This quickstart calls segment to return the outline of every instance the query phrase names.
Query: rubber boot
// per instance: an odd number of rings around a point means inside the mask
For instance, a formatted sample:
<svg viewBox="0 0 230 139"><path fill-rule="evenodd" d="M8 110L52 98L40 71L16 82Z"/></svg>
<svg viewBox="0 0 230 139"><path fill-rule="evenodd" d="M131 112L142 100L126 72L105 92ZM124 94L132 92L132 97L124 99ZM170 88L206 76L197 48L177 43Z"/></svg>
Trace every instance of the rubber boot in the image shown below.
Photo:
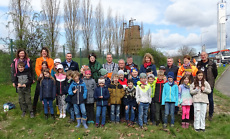
<svg viewBox="0 0 230 139"><path fill-rule="evenodd" d="M185 128L189 128L189 120L187 118L185 124L186 124Z"/></svg>
<svg viewBox="0 0 230 139"><path fill-rule="evenodd" d="M59 105L56 105L57 113L58 116L60 113L58 106Z"/></svg>
<svg viewBox="0 0 230 139"><path fill-rule="evenodd" d="M186 124L185 120L182 120L182 128L186 128Z"/></svg>
<svg viewBox="0 0 230 139"><path fill-rule="evenodd" d="M86 123L87 120L86 119L82 119L84 128L87 129L88 129L88 127Z"/></svg>
<svg viewBox="0 0 230 139"><path fill-rule="evenodd" d="M77 119L77 123L78 123L75 127L79 128L81 124L81 119Z"/></svg>

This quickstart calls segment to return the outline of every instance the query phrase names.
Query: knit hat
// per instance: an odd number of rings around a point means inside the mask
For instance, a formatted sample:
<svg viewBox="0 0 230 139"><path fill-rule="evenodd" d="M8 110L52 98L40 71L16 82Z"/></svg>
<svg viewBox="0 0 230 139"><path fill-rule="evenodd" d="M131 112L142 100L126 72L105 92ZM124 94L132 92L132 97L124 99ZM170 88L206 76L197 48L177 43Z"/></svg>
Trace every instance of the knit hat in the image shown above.
<svg viewBox="0 0 230 139"><path fill-rule="evenodd" d="M63 69L63 65L61 64L57 65L57 68L55 69Z"/></svg>
<svg viewBox="0 0 230 139"><path fill-rule="evenodd" d="M103 68L99 70L100 74L103 76L107 74L109 72L105 69Z"/></svg>
<svg viewBox="0 0 230 139"><path fill-rule="evenodd" d="M54 58L54 64L57 63L61 63L61 59L60 58L56 58L55 60Z"/></svg>
<svg viewBox="0 0 230 139"><path fill-rule="evenodd" d="M137 68L132 68L131 70L131 74L133 71L138 71Z"/></svg>
<svg viewBox="0 0 230 139"><path fill-rule="evenodd" d="M167 76L169 78L174 78L174 73L173 72L169 72Z"/></svg>
<svg viewBox="0 0 230 139"><path fill-rule="evenodd" d="M123 70L119 70L118 73L119 76L121 74L124 75L124 71Z"/></svg>
<svg viewBox="0 0 230 139"><path fill-rule="evenodd" d="M105 79L98 79L98 83L105 83Z"/></svg>
<svg viewBox="0 0 230 139"><path fill-rule="evenodd" d="M140 78L146 78L146 74L145 73L141 73L140 76Z"/></svg>
<svg viewBox="0 0 230 139"><path fill-rule="evenodd" d="M147 66L146 73L152 72L152 70L149 66L148 68Z"/></svg>
<svg viewBox="0 0 230 139"><path fill-rule="evenodd" d="M91 74L91 71L90 70L86 70L85 73L86 74Z"/></svg>
<svg viewBox="0 0 230 139"><path fill-rule="evenodd" d="M149 74L147 77L147 78L151 78L155 79L155 76L153 74Z"/></svg>
<svg viewBox="0 0 230 139"><path fill-rule="evenodd" d="M159 67L159 70L165 70L165 65L164 67L163 65Z"/></svg>

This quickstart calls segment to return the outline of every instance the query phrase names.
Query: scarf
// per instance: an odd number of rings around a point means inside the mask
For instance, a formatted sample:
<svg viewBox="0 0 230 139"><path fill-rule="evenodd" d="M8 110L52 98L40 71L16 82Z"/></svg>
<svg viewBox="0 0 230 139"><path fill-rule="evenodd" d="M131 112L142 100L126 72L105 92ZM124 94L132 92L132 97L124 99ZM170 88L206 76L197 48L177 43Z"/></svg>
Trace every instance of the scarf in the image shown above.
<svg viewBox="0 0 230 139"><path fill-rule="evenodd" d="M147 62L149 63L144 63L144 67L146 68L152 64L151 62Z"/></svg>
<svg viewBox="0 0 230 139"><path fill-rule="evenodd" d="M190 84L188 83L189 84L184 84L184 86L187 90L188 89L190 88Z"/></svg>
<svg viewBox="0 0 230 139"><path fill-rule="evenodd" d="M146 81L145 83L140 81L142 83L140 84L147 85Z"/></svg>
<svg viewBox="0 0 230 139"><path fill-rule="evenodd" d="M175 85L174 84L174 80L173 82L169 82L168 80L168 84L171 86Z"/></svg>

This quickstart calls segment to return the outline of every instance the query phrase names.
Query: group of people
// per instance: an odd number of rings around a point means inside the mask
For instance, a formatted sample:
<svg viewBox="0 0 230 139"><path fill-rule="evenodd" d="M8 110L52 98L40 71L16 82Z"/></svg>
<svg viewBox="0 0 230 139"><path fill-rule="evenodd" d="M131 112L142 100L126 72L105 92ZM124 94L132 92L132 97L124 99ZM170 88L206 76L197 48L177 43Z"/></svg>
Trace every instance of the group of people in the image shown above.
<svg viewBox="0 0 230 139"><path fill-rule="evenodd" d="M66 59L63 63L59 58L53 60L49 55L49 50L44 47L41 51L41 57L36 59L35 70L37 77L37 82L33 105L31 102L31 84L35 82L35 75L32 63L25 50L19 49L16 54L16 57L11 65L12 79L13 85L18 93L20 106L22 111L23 118L28 110L30 113L30 117L33 118L36 111L37 102L40 95L40 99L44 105L44 110L45 118L48 119L48 113L50 113L52 118L55 119L53 101L56 99L57 114L60 115L59 118L65 118L67 111L70 115L70 122L78 121L76 127L80 127L82 122L84 128L88 128L88 124L95 124L96 127L105 127L107 116L112 123L127 122L128 127L137 123L142 129L144 125L148 125L148 119L154 125L158 125L162 122L163 127L166 128L168 123L168 115L172 116L170 126L174 128L175 115L179 110L180 105L182 109L182 128L189 128L190 119L194 120L194 127L195 131L205 131L205 117L207 104L209 104L209 120L212 120L214 110L213 97L213 91L215 80L218 74L216 64L212 61L208 59L207 53L201 52L201 61L196 65L191 63L191 58L188 54L183 57L184 64L180 67L173 64L173 58L167 58L167 66L160 66L157 72L153 56L147 52L143 59L143 63L140 68L134 63L132 57L127 57L127 62L121 58L117 63L113 62L112 54L106 54L106 63L102 65L96 60L97 56L93 53L88 56L89 61L88 65L84 65L79 69L78 63L72 60L72 53L66 53ZM96 119L95 116L95 105L96 103Z"/></svg>

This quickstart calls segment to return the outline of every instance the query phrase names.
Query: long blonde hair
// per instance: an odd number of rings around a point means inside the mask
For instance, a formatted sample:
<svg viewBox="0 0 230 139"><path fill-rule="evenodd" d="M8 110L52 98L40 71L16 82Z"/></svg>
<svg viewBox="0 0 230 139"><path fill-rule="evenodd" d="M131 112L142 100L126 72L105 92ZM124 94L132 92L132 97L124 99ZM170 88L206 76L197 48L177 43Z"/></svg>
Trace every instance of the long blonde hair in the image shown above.
<svg viewBox="0 0 230 139"><path fill-rule="evenodd" d="M54 82L54 86L55 84L55 80L51 75L49 69L46 69L42 71L43 76L40 82L40 85L42 85L42 82L45 76L44 75L45 72L49 73L49 78L51 78Z"/></svg>
<svg viewBox="0 0 230 139"><path fill-rule="evenodd" d="M156 63L155 62L153 57L150 53L146 53L144 56L143 61L142 61L144 65L146 57L149 57L152 64Z"/></svg>

